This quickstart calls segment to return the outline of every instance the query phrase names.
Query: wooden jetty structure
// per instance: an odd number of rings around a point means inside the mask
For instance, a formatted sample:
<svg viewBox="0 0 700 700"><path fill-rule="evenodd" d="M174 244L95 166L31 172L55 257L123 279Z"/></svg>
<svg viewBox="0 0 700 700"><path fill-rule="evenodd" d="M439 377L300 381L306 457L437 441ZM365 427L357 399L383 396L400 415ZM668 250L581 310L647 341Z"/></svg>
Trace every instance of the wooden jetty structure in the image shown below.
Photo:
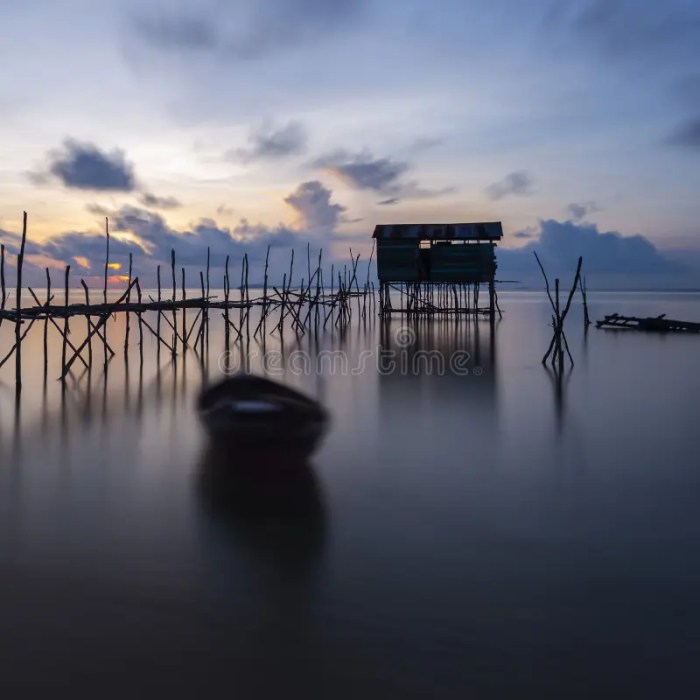
<svg viewBox="0 0 700 700"><path fill-rule="evenodd" d="M62 304L53 292L50 268L46 268L46 298L42 301L30 286L26 289L35 304L23 306L23 268L27 237L27 216L25 211L21 240L18 246L15 309L7 309L8 295L5 276L6 245L0 247L0 282L2 297L0 308L0 327L5 322L14 323L14 344L5 354L0 353L0 368L14 356L17 394L22 390L22 343L37 321L44 325L44 373L47 371L49 350L47 334L49 324L62 336L61 380L65 382L74 364L79 363L89 370L94 360L93 343L102 344L105 365L117 353L108 340L107 323L115 314L126 314L125 356L132 336L131 320L135 317L140 360L142 364L144 336L149 333L156 339L158 353L165 350L174 357L191 349L203 355L208 344L210 312L220 311L225 323L225 344L258 337L262 340L267 333L278 333L281 339L290 327L297 336L325 329L346 327L356 312L363 320L370 313L376 313L374 284L370 280L371 255L367 267L366 280L360 281L360 255L350 250L350 264L337 269L335 264L330 266L330 280L324 278L323 249L313 263L308 243L299 283L293 283L295 253L292 248L288 272L284 273L281 284L270 279L269 269L270 249L268 245L261 294L252 295L249 280L249 260L246 253L240 259L241 272L238 299L232 287L228 255L223 266L223 299L212 294L211 253L207 248L205 270L199 273L200 295L187 297L185 266L178 270L176 251L171 250L170 271L171 284L164 290L161 281L161 266L157 266L157 297L144 300L140 279L132 275L133 259L129 255L129 271L126 287L115 301L109 301L110 239L108 221L105 221L105 246L104 281L99 303L90 302L90 289L81 278L85 302L69 304L71 267L67 264L63 277ZM75 328L71 329L70 320L77 317L84 319L84 336L75 342ZM158 315L152 323L145 317L150 311Z"/></svg>
<svg viewBox="0 0 700 700"><path fill-rule="evenodd" d="M596 322L596 327L600 329L633 330L651 332L661 332L700 333L700 323L675 320L666 318L666 314L662 314L656 317L649 317L643 318L631 316L623 316L616 313L604 317L604 319Z"/></svg>
<svg viewBox="0 0 700 700"><path fill-rule="evenodd" d="M488 314L492 319L498 308L495 280L497 266L495 252L496 245L503 235L501 222L484 223L419 224L377 225L373 234L376 245L379 286L380 313L384 315L399 313L411 315L452 314ZM488 292L488 305L481 305L480 290L484 284ZM392 304L392 292L398 296L398 305Z"/></svg>

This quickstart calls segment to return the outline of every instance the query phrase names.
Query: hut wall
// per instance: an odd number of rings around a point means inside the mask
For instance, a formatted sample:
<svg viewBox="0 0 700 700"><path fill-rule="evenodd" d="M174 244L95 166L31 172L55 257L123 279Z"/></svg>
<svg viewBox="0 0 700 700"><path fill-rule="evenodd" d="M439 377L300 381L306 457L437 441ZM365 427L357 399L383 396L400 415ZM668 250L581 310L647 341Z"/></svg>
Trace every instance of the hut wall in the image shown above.
<svg viewBox="0 0 700 700"><path fill-rule="evenodd" d="M382 282L411 282L420 280L418 261L419 253L419 244L417 240L405 239L397 239L393 240L379 240L377 248L378 278Z"/></svg>
<svg viewBox="0 0 700 700"><path fill-rule="evenodd" d="M431 281L447 283L486 283L493 279L496 266L495 262L494 247L489 244L446 245L438 243L431 248Z"/></svg>

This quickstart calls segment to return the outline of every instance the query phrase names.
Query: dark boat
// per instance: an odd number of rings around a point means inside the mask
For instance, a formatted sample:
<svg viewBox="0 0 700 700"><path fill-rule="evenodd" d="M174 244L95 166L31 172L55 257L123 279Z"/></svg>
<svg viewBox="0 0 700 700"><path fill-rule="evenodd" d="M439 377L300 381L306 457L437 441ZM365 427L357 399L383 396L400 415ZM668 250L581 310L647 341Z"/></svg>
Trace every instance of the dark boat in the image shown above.
<svg viewBox="0 0 700 700"><path fill-rule="evenodd" d="M237 450L250 450L259 454L282 451L304 458L310 455L318 445L328 423L328 413L318 402L291 388L258 376L242 374L227 378L203 390L199 397L197 406L200 417L212 440L219 445L226 445Z"/></svg>

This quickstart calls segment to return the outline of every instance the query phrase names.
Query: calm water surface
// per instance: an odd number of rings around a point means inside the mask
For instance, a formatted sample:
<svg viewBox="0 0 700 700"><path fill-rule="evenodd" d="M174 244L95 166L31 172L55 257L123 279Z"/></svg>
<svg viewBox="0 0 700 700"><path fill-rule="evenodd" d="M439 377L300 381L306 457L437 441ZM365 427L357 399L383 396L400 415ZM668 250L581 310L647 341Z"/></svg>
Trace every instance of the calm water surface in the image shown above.
<svg viewBox="0 0 700 700"><path fill-rule="evenodd" d="M0 370L0 687L15 693L56 691L116 698L150 691L180 697L222 688L236 697L437 697L655 697L700 691L700 559L696 551L700 536L700 337L583 330L578 307L570 314L568 337L577 366L560 382L539 363L550 337L548 305L540 294L502 293L503 320L496 324L437 320L416 325L355 319L349 330L295 340L294 335L236 347L230 361L303 389L329 406L333 426L307 472L288 486L291 497L278 509L243 485L221 487L207 477L211 464L237 458L210 448L193 410L200 385L221 375L222 323L213 317L206 363L191 351L173 363L163 349L158 372L155 342L147 331L143 369L135 345L123 360L124 318L109 323L109 338L117 353L105 372L99 361L88 375L78 364L63 393L57 380L61 346L57 333L49 331L52 359L44 382L42 325L24 341L24 390L19 408L15 404L12 361ZM700 295L600 294L590 298L593 318L614 312L700 320ZM11 345L12 326L0 327L3 355ZM84 320L72 320L74 343L84 336Z"/></svg>

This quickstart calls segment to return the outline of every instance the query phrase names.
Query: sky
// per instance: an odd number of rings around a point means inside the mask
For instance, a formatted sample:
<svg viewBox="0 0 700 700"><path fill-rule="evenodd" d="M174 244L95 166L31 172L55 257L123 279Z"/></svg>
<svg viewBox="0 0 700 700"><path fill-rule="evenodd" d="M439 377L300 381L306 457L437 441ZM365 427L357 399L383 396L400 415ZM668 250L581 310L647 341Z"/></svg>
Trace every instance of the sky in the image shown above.
<svg viewBox="0 0 700 700"><path fill-rule="evenodd" d="M202 260L208 245L218 266L225 254L258 256L269 245L283 249L310 241L333 258L347 257L348 248L368 255L374 226L381 223L503 221L505 234L500 258L504 272L531 270L533 247L561 266L585 251L590 272L630 283L655 272L658 284L700 285L700 4L695 0L470 0L103 0L7 0L0 4L0 144L0 237L10 255L16 248L23 210L29 212L29 261L38 269L70 263L90 276L99 266L105 218L109 218L116 257L133 252L154 262L169 261L172 246L185 264Z"/></svg>

